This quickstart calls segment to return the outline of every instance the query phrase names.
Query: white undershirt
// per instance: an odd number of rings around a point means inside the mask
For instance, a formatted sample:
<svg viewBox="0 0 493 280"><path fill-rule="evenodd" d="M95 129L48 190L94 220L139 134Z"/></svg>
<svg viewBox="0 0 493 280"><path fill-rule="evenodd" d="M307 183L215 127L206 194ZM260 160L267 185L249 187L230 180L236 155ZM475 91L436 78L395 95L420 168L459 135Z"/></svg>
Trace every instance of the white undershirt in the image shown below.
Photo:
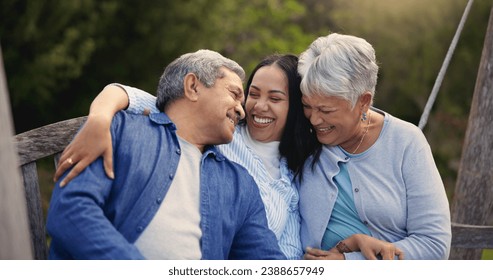
<svg viewBox="0 0 493 280"><path fill-rule="evenodd" d="M265 166L270 176L274 179L279 179L281 175L280 172L280 156L279 149L280 141L275 141L264 143L265 142L260 142L252 138L248 130L248 126L245 126L240 130L245 143L254 153L255 155L259 157Z"/></svg>
<svg viewBox="0 0 493 280"><path fill-rule="evenodd" d="M170 260L185 259L201 259L201 254L200 241L202 234L200 226L200 166L202 154L197 147L180 138L179 139L181 151L181 155L176 174L170 187L158 211L147 227L136 241L135 244L146 259L166 259Z"/></svg>

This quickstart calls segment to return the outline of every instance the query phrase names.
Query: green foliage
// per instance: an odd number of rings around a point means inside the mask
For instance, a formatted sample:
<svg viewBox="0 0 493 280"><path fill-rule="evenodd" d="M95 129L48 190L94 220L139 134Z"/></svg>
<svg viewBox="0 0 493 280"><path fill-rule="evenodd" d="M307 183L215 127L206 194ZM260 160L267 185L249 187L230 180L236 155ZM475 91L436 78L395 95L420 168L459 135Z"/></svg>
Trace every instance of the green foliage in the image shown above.
<svg viewBox="0 0 493 280"><path fill-rule="evenodd" d="M334 31L364 37L375 47L381 68L375 105L399 117L417 124L465 7L467 0L325 0L203 0L149 1L83 0L74 1L48 0L1 0L0 5L0 38L17 133L62 119L87 114L90 102L105 85L112 82L121 82L153 92L164 66L180 54L202 48L214 49L239 62L248 73L261 58L270 53L300 53L317 37ZM464 135L487 23L492 4L490 0L476 0L471 11L425 130L450 196L453 192Z"/></svg>
<svg viewBox="0 0 493 280"><path fill-rule="evenodd" d="M487 249L483 250L482 256L482 260L493 260L493 249Z"/></svg>
<svg viewBox="0 0 493 280"><path fill-rule="evenodd" d="M366 39L375 47L380 66L380 73L374 105L398 117L416 124L418 123L467 3L465 0L403 0L399 1L387 0L335 0L332 9L333 31L361 36ZM487 0L479 0L474 3L447 72L424 131L432 147L436 161L442 176L450 199L452 199L461 153L463 139L467 123L468 114L473 93L487 23L492 3Z"/></svg>
<svg viewBox="0 0 493 280"><path fill-rule="evenodd" d="M367 39L375 48L381 68L376 98L376 105L383 107L390 112L407 120L416 123L425 104L452 37L457 25L449 23L457 23L460 18L461 8L457 9L457 2L462 0L435 0L431 6L430 1L420 0L403 0L398 2L390 0L370 1L352 0L354 1L336 1L338 5L334 17L341 32L357 35Z"/></svg>
<svg viewBox="0 0 493 280"><path fill-rule="evenodd" d="M109 17L112 13L96 1L1 1L0 8L0 35L11 100L13 108L16 128L24 127L30 124L38 125L40 120L50 121L54 119L56 108L61 106L60 100L64 90L70 81L81 76L87 63L97 47L94 37L101 24L101 18Z"/></svg>
<svg viewBox="0 0 493 280"><path fill-rule="evenodd" d="M128 0L123 3L119 1L57 1L11 0L0 2L0 35L17 133L65 118L86 114L91 100L109 82L119 82L135 85L153 93L164 66L180 54L202 48L214 49L236 60L249 72L260 58L272 52L288 52L299 53L314 37L304 32L297 21L306 16L304 6L295 0L281 1L245 1L214 0L184 1L144 1ZM27 119L27 115L37 117Z"/></svg>

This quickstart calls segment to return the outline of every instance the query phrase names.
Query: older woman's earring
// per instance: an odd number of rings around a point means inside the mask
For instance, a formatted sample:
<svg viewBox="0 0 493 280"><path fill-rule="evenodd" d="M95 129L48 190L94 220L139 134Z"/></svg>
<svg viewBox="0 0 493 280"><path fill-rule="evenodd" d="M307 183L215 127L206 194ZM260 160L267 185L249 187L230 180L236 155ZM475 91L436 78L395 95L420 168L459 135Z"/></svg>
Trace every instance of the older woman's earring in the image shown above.
<svg viewBox="0 0 493 280"><path fill-rule="evenodd" d="M367 114L368 113L364 112L363 111L361 121L366 121L367 119Z"/></svg>

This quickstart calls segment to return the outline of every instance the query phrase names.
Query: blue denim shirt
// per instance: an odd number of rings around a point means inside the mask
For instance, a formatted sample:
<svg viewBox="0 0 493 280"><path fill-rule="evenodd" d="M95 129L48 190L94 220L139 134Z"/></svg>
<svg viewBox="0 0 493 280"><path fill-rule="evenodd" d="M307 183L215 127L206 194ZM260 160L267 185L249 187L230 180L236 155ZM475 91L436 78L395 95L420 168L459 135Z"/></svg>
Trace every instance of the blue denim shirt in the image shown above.
<svg viewBox="0 0 493 280"><path fill-rule="evenodd" d="M113 146L115 179L111 180L105 175L101 157L94 162L64 188L60 188L57 183L52 196L47 221L47 229L52 238L49 259L144 259L134 243L155 215L170 186L177 168L181 152L176 133L176 127L164 113L152 114L148 116L136 115L119 112L114 118L111 128ZM268 228L265 211L258 189L253 179L242 166L229 161L212 146L205 149L202 157L200 182L201 248L203 259L284 259L273 232Z"/></svg>

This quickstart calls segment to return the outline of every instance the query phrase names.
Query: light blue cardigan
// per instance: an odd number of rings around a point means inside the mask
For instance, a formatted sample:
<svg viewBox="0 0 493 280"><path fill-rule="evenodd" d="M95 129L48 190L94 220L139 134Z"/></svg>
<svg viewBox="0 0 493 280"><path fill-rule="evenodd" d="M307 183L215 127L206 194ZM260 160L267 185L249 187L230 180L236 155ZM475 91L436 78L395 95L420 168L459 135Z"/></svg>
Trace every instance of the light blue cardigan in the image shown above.
<svg viewBox="0 0 493 280"><path fill-rule="evenodd" d="M393 243L403 251L406 259L448 259L451 240L451 229L449 205L442 180L435 164L429 144L420 129L414 125L394 117L380 110L372 108L375 112L385 115L384 126L376 143L360 157L348 158L338 146L324 146L319 161L312 170L310 159L305 166L303 180L299 187L301 220L301 238L303 247L319 248L336 199L338 190L333 181L334 176L340 171L337 162L346 162L353 187L354 202L360 218L368 227L373 237ZM345 254L346 259L365 259L359 251Z"/></svg>

